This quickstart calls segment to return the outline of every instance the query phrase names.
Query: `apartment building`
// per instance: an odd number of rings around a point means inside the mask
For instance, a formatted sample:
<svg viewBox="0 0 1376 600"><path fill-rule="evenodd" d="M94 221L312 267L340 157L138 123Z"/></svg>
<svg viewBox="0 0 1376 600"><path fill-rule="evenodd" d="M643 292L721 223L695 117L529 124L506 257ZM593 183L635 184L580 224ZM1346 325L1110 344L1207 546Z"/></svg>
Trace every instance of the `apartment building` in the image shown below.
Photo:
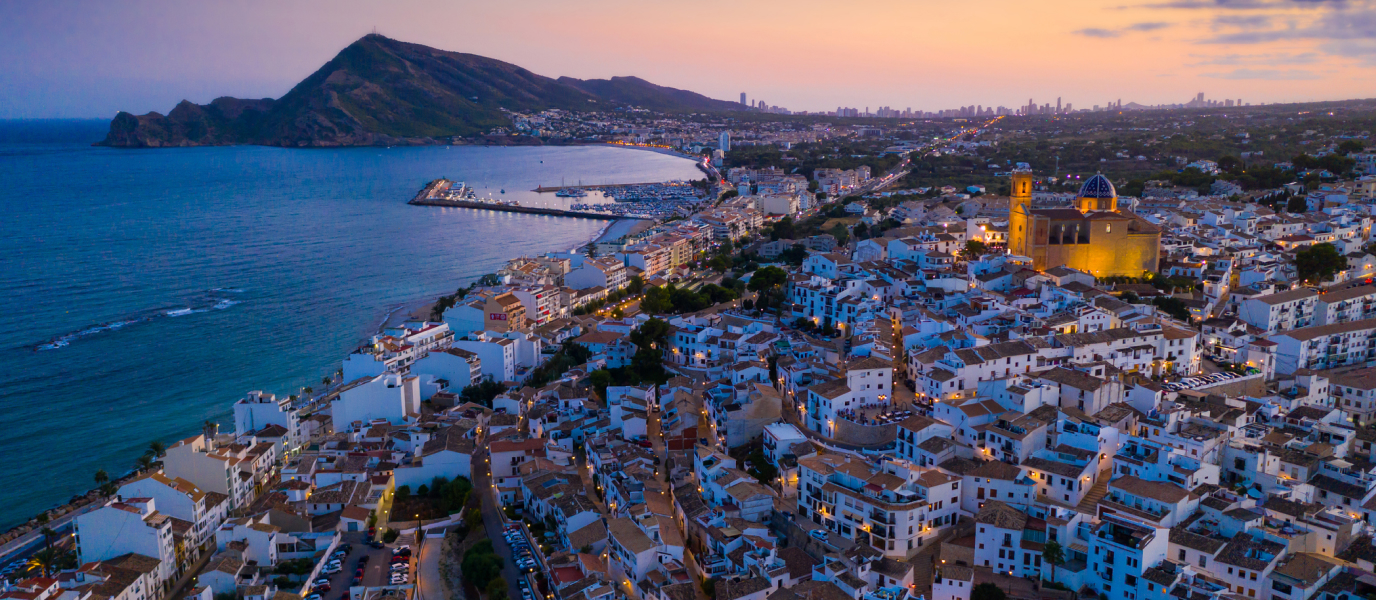
<svg viewBox="0 0 1376 600"><path fill-rule="evenodd" d="M160 560L156 580L164 591L178 573L178 563L174 542L172 516L157 511L155 499L149 498L125 498L113 497L99 508L78 516L75 521L75 538L77 554L81 564L112 559L130 553Z"/></svg>
<svg viewBox="0 0 1376 600"><path fill-rule="evenodd" d="M1277 374L1290 375L1301 369L1323 370L1346 366L1362 366L1376 359L1376 318L1326 325L1307 327L1270 335L1267 339L1277 345L1275 352L1275 369Z"/></svg>
<svg viewBox="0 0 1376 600"><path fill-rule="evenodd" d="M1317 297L1315 301L1313 321L1315 325L1323 325L1349 322L1376 318L1376 285L1365 285L1326 293Z"/></svg>
<svg viewBox="0 0 1376 600"><path fill-rule="evenodd" d="M1238 317L1245 322L1266 332L1275 332L1307 327L1316 323L1315 317L1318 294L1309 288L1300 289L1248 298L1241 303L1238 310Z"/></svg>
<svg viewBox="0 0 1376 600"><path fill-rule="evenodd" d="M906 558L916 551L919 538L934 533L926 528L929 504L917 491L912 480L889 471L880 471L866 462L843 455L828 454L799 459L799 492L797 500L797 515L799 519L807 519L859 544L867 545L893 558ZM905 473L915 479L917 473Z"/></svg>
<svg viewBox="0 0 1376 600"><path fill-rule="evenodd" d="M574 289L585 289L595 287L601 287L610 291L620 290L625 287L629 280L625 266L622 261L611 257L585 259L581 266L570 271L564 278L565 285Z"/></svg>
<svg viewBox="0 0 1376 600"><path fill-rule="evenodd" d="M288 451L298 448L305 442L298 413L292 408L290 398L278 399L275 395L255 390L234 403L234 421L236 438L242 439L252 433L271 425L278 425L286 430L286 446Z"/></svg>

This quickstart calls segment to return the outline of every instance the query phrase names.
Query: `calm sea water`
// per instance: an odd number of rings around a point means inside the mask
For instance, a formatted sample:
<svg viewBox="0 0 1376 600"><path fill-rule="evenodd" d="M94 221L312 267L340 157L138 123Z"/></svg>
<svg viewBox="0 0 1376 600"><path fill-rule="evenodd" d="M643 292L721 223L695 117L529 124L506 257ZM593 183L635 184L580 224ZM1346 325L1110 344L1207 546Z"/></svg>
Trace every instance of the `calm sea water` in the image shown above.
<svg viewBox="0 0 1376 600"><path fill-rule="evenodd" d="M389 310L451 291L516 256L577 247L596 235L606 222L405 205L425 181L441 176L467 181L483 194L533 201L539 184L655 181L701 177L691 161L650 152L610 148L422 148L303 150L254 147L122 150L89 147L104 131L104 122L0 123L0 387L0 527L7 527L92 487L94 471L104 468L114 476L127 472L151 440L173 441L197 431L204 420L225 421L234 400L253 388L288 395L334 371L347 353L375 330Z"/></svg>

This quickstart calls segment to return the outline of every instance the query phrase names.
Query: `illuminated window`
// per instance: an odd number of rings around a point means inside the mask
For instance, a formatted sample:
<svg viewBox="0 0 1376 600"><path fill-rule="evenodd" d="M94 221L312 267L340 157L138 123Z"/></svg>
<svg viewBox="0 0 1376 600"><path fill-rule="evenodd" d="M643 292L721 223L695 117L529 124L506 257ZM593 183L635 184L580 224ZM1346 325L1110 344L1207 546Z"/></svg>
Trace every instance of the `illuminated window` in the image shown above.
<svg viewBox="0 0 1376 600"><path fill-rule="evenodd" d="M1111 224L1106 224L1105 232L1107 233L1111 233Z"/></svg>

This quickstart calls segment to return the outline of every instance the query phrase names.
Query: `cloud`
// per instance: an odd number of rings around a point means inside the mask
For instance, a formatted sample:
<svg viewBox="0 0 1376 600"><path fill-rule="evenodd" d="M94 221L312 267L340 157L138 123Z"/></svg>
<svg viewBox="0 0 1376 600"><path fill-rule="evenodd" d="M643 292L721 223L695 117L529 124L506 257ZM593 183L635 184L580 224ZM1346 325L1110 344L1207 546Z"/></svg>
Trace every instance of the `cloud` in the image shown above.
<svg viewBox="0 0 1376 600"><path fill-rule="evenodd" d="M1072 33L1089 37L1102 38L1116 38L1128 32L1147 32L1154 31L1170 27L1171 23L1159 22L1143 22L1134 24L1118 29L1088 28L1077 30Z"/></svg>
<svg viewBox="0 0 1376 600"><path fill-rule="evenodd" d="M1119 37L1120 33L1116 31L1099 28L1087 28L1075 31L1073 33L1084 36L1100 38L1114 38Z"/></svg>
<svg viewBox="0 0 1376 600"><path fill-rule="evenodd" d="M1272 18L1270 15L1240 15L1234 14L1216 16L1212 22L1213 29L1217 29L1225 27L1249 29L1265 28L1271 26Z"/></svg>
<svg viewBox="0 0 1376 600"><path fill-rule="evenodd" d="M1227 73L1205 73L1205 77L1222 79L1245 80L1309 80L1320 79L1319 75L1303 70L1286 70L1239 68Z"/></svg>
<svg viewBox="0 0 1376 600"><path fill-rule="evenodd" d="M1290 40L1321 40L1326 43L1319 47L1327 53L1348 56L1376 56L1376 7L1360 10L1339 10L1328 12L1304 24L1290 23L1288 27L1237 31L1219 35L1200 41L1207 44L1254 44Z"/></svg>
<svg viewBox="0 0 1376 600"><path fill-rule="evenodd" d="M1326 8L1346 6L1350 0L1170 0L1172 1L1133 5L1125 5L1118 8L1181 9L1220 9L1243 10L1309 8Z"/></svg>
<svg viewBox="0 0 1376 600"><path fill-rule="evenodd" d="M1211 56L1191 55L1201 60L1190 66L1217 65L1231 66L1236 65L1263 65L1267 66L1280 65L1292 65L1313 64L1319 62L1320 56L1312 51L1298 54L1278 53L1254 54L1232 54L1217 56Z"/></svg>

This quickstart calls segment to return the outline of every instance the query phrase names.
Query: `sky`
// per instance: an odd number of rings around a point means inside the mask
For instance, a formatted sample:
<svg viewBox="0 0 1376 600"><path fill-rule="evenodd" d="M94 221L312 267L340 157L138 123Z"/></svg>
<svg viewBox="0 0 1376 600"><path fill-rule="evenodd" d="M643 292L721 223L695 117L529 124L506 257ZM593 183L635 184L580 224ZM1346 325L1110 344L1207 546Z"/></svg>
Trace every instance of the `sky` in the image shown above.
<svg viewBox="0 0 1376 600"><path fill-rule="evenodd" d="M374 31L396 39L500 59L550 77L604 78L624 74L722 99L737 100L740 93L794 110L835 110L838 106L935 110L971 105L1014 107L1062 100L1082 109L1115 101L1149 104L1185 102L1202 91L1208 99L1238 99L1251 104L1376 97L1376 0L830 0L700 0L693 2L645 0L5 0L0 11L0 118L111 118L117 111L165 113L183 99L202 104L220 96L279 97L355 39Z"/></svg>

